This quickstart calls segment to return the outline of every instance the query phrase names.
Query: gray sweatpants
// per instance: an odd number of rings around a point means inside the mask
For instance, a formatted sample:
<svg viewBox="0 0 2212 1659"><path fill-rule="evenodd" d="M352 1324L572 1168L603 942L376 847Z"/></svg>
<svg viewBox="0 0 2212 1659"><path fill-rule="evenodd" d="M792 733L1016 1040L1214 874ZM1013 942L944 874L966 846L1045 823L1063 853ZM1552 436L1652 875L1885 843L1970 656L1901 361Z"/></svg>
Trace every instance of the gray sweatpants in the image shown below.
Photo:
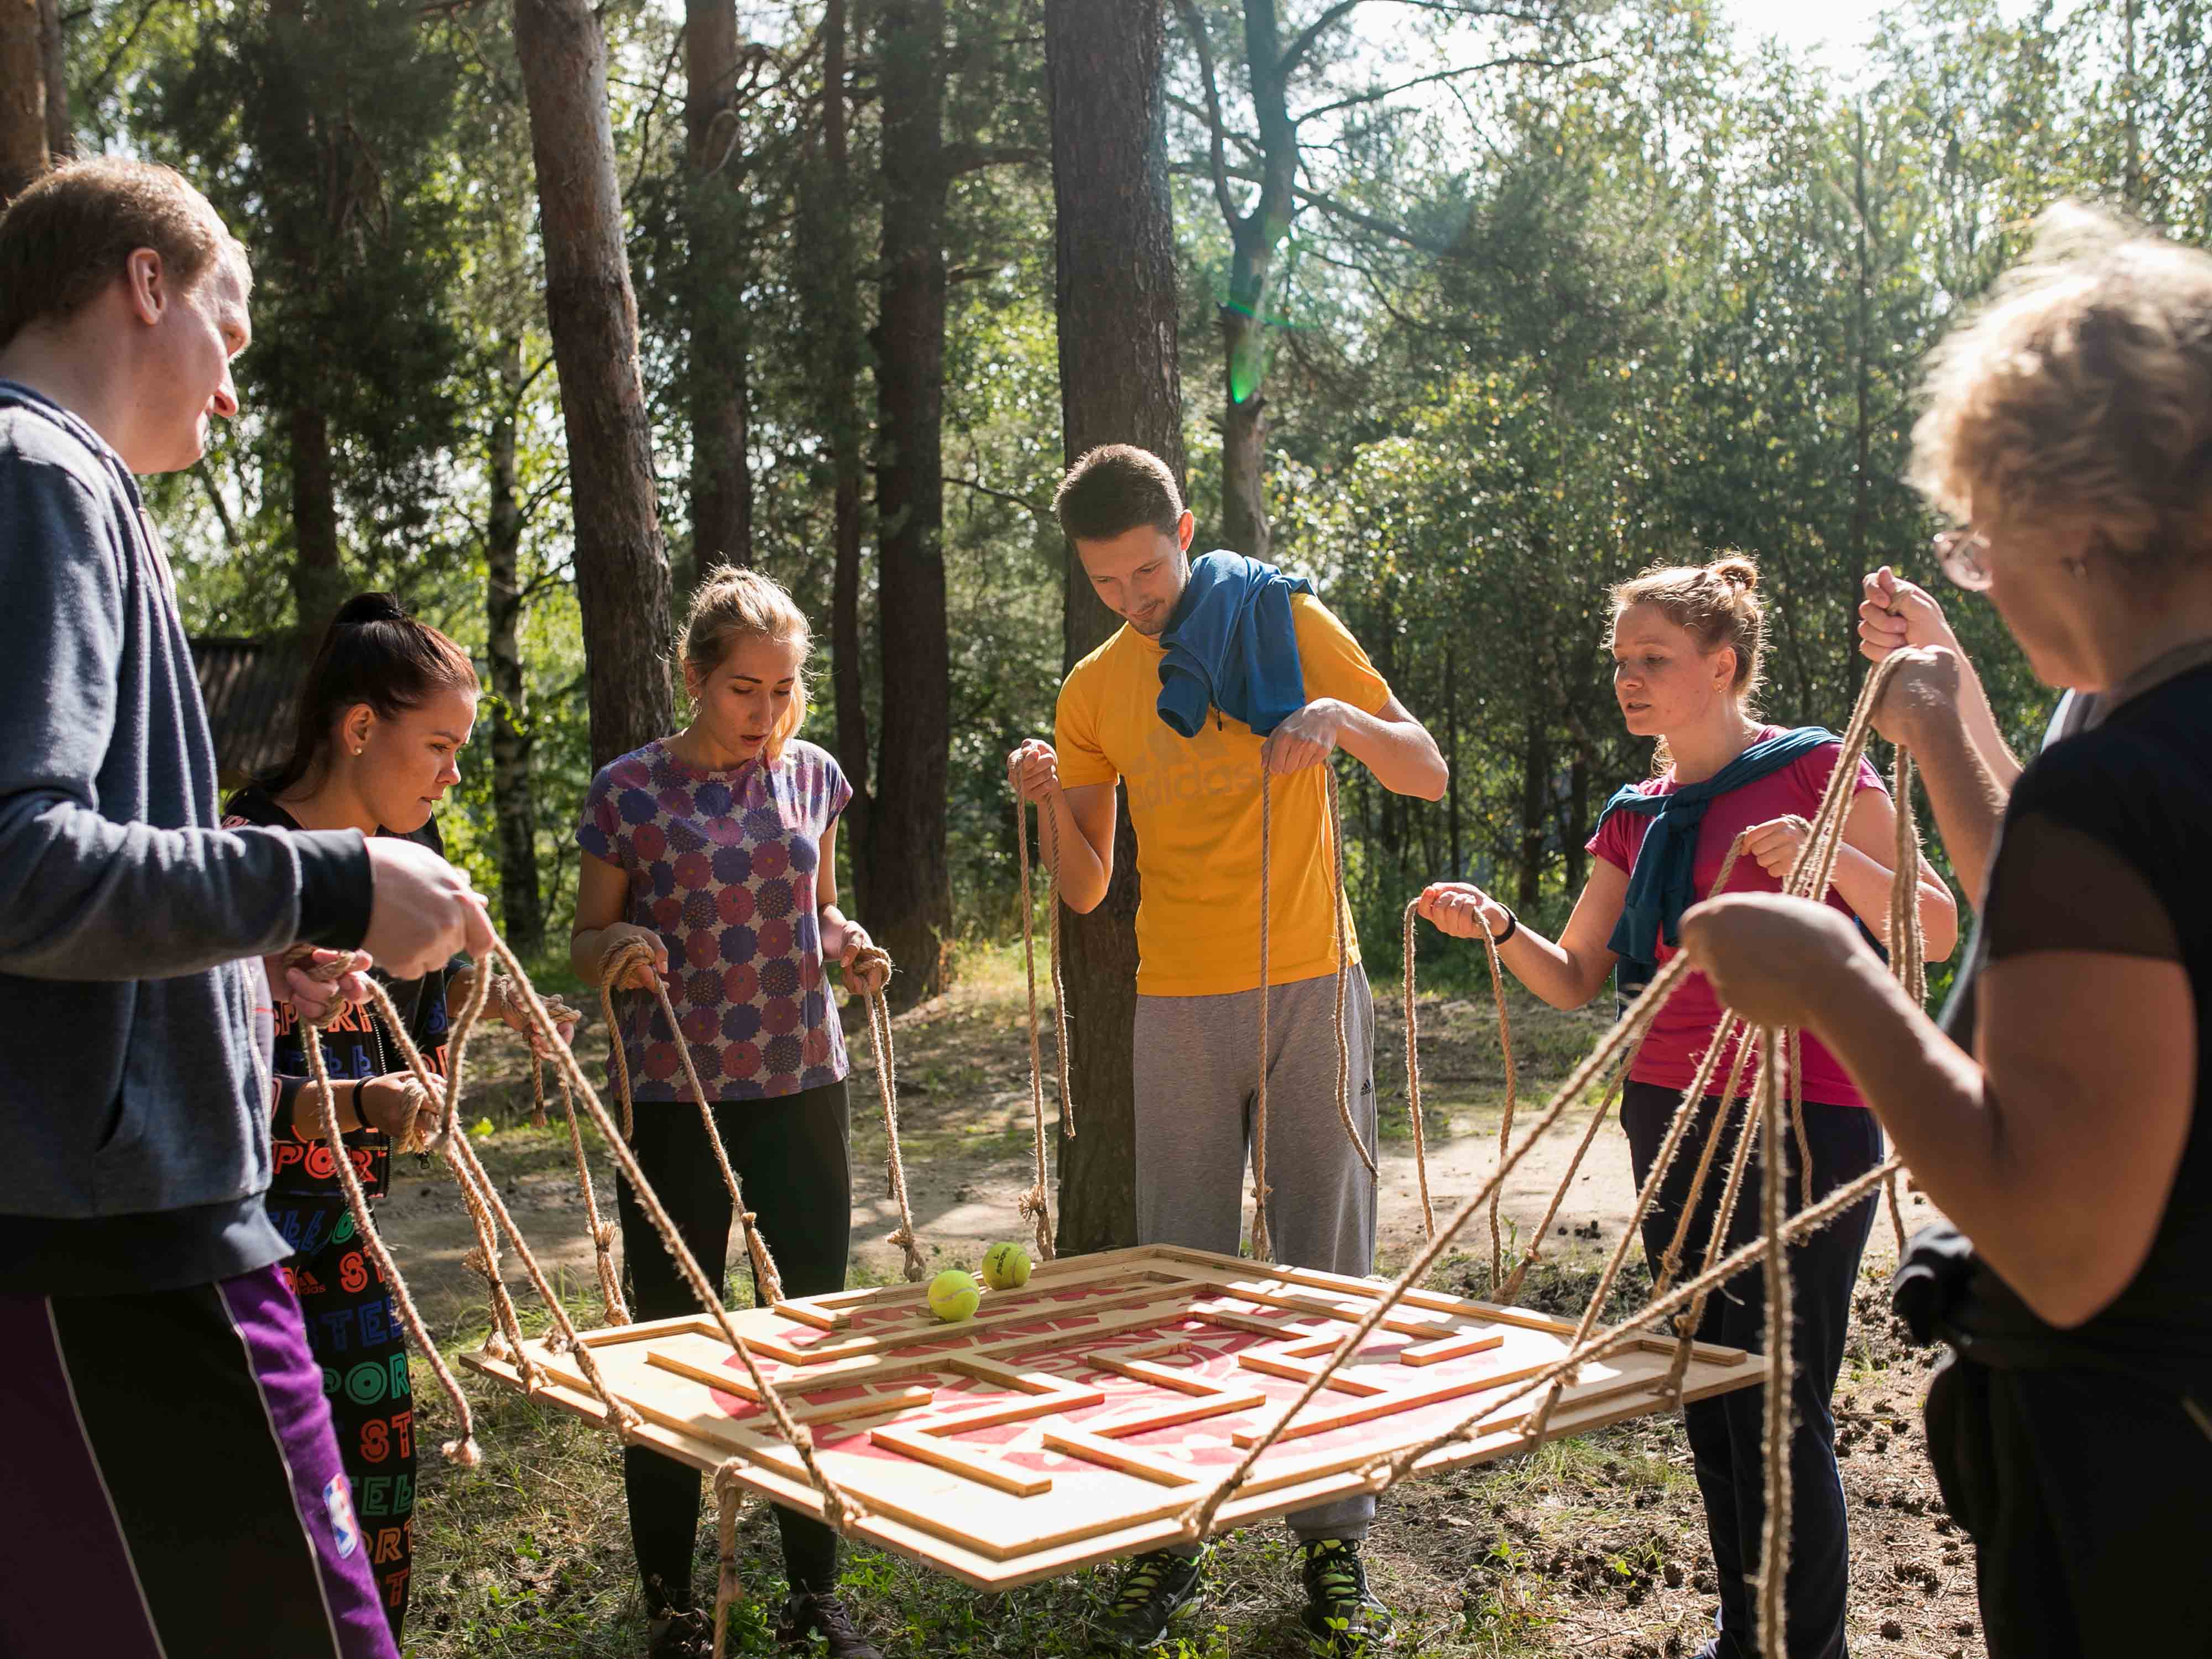
<svg viewBox="0 0 2212 1659"><path fill-rule="evenodd" d="M1139 1243L1176 1244L1232 1255L1238 1253L1259 1066L1259 991L1222 995L1137 998L1134 1033L1137 1221ZM1273 1254L1285 1264L1364 1277L1374 1270L1376 1186L1346 1137L1337 1110L1334 975L1273 987L1269 1005L1268 1115L1266 1170L1271 1194L1267 1224ZM1351 1111L1364 1146L1376 1146L1373 1001L1364 971L1355 966L1347 975L1345 1012ZM1367 1493L1291 1515L1286 1521L1297 1538L1364 1537L1375 1511L1375 1498Z"/></svg>

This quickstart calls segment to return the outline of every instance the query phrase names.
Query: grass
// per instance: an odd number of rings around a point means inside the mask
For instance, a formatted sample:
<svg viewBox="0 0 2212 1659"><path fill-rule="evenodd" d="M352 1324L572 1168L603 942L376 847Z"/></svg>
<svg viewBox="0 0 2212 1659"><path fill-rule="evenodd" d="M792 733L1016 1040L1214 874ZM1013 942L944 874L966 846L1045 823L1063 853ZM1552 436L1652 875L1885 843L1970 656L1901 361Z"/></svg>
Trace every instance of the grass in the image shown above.
<svg viewBox="0 0 2212 1659"><path fill-rule="evenodd" d="M1547 1445L1527 1457L1411 1480L1385 1498L1368 1556L1376 1589L1400 1615L1401 1653L1419 1659L1506 1659L1571 1652L1616 1659L1671 1659L1703 1641L1713 1596L1701 1510L1679 1419L1659 1415ZM486 1457L468 1471L423 1449L416 1518L416 1577L407 1647L416 1659L505 1659L506 1656L641 1656L648 1639L630 1557L618 1447L605 1431L465 1374ZM964 951L953 991L899 1027L904 1138L910 1160L950 1158L964 1169L1026 1156L1029 1108L1023 963L1019 944ZM1116 1567L990 1595L867 1546L845 1550L842 1590L862 1626L892 1659L1069 1659L1089 1654L1087 1617L1110 1597ZM1278 1524L1234 1534L1215 1549L1205 1601L1159 1652L1176 1659L1287 1659L1310 1652L1300 1627L1296 1552ZM1422 1000L1427 1127L1433 1139L1494 1128L1504 1093L1494 1009L1486 980ZM530 1090L504 1043L488 1047L471 1107L503 1126L481 1143L502 1183L566 1169L565 1134L526 1126ZM1540 1100L1601 1030L1611 1009L1561 1014L1513 991L1510 1003L1524 1108ZM731 1653L768 1656L783 1585L772 1512L751 1501L741 1510ZM1884 1494L1882 1548L1933 1560L1935 1520L1923 1520L1900 1467L1876 1460L1870 1428L1868 1451L1844 1462L1857 1527L1870 1491ZM1594 1285L1597 1260L1589 1247L1559 1237L1516 1299L1549 1312L1579 1315ZM1896 1408L1871 1399L1917 1369L1869 1302L1849 1357L1847 1389L1869 1389L1869 1411L1892 1418ZM1473 1234L1430 1278L1435 1288L1480 1297L1491 1290L1487 1240ZM1378 983L1378 1063L1384 1092L1403 1099L1397 987ZM1634 1311L1650 1285L1638 1252L1601 1313L1608 1321ZM855 1169L876 1167L883 1132L855 1099ZM694 1584L705 1599L714 1584L714 1527L702 1512ZM479 1300L445 1334L453 1352L478 1346L485 1333ZM580 1320L597 1318L589 1269L562 1281ZM551 963L540 982L596 1012L597 1001ZM1409 1139L1405 1112L1385 1098L1383 1122ZM1862 1645L1884 1615L1869 1590ZM856 1258L850 1283L878 1282L883 1273ZM447 1408L426 1398L424 1415L443 1429ZM1943 1602L1943 1619L1972 1607Z"/></svg>

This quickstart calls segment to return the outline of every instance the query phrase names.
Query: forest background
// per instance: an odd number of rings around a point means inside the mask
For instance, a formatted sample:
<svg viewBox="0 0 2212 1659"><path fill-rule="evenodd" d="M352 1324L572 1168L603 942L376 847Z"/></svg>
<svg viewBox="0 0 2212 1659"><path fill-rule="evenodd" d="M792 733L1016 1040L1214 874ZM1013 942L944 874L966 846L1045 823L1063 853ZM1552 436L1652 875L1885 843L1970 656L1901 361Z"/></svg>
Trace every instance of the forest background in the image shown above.
<svg viewBox="0 0 2212 1659"><path fill-rule="evenodd" d="M1650 757L1620 731L1603 657L1607 585L1643 566L1741 547L1759 556L1773 621L1767 712L1839 725L1854 696L1857 576L1883 562L1940 586L1925 550L1935 524L1901 481L1923 350L2019 252L2034 212L2064 194L2104 201L2200 245L2212 234L2212 39L2203 0L2084 0L2069 9L1911 0L1842 66L1738 34L1711 7L1671 0L1113 0L1150 33L1146 87L1050 70L1052 33L1080 28L1081 0L609 0L594 11L573 0L36 0L0 27L1 190L56 155L119 149L173 162L207 189L253 254L255 343L238 366L244 409L194 471L149 482L193 634L297 644L352 590L386 586L477 653L489 695L444 832L525 955L560 962L575 880L572 825L593 766L665 726L672 620L701 569L724 559L771 571L814 617L819 642L808 735L836 752L855 786L841 884L900 962L902 1002L943 990L966 943L1008 938L1021 914L1005 753L1050 726L1064 666L1104 635L1048 507L1071 444L1069 342L1111 355L1144 331L1060 301L1089 217L1110 239L1121 181L1086 179L1069 135L1133 119L1167 212L1170 337L1129 346L1182 418L1158 447L1179 447L1201 535L1310 575L1451 762L1443 802L1399 799L1347 769L1348 879L1369 963L1395 971L1401 906L1422 882L1460 874L1552 925L1580 888L1594 811ZM643 447L625 564L578 517L625 437L584 442L568 360L553 372L562 306L620 371L633 294ZM2030 741L2050 706L1984 606L1947 599L2015 738ZM592 211L618 240L611 273L564 254ZM1122 1221L1076 1208L1077 1243L1115 1242ZM560 170L596 155L620 201Z"/></svg>

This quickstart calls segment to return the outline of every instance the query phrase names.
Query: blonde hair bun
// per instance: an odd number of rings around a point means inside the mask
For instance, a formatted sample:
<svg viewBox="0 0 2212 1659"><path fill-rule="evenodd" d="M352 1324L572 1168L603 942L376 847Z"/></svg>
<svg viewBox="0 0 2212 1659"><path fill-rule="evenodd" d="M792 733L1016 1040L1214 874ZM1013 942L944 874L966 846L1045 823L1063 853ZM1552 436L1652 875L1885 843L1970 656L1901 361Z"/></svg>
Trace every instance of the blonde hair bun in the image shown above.
<svg viewBox="0 0 2212 1659"><path fill-rule="evenodd" d="M1746 554L1729 554L1712 562L1706 568L1707 574L1746 592L1754 592L1758 587L1759 573L1754 561Z"/></svg>

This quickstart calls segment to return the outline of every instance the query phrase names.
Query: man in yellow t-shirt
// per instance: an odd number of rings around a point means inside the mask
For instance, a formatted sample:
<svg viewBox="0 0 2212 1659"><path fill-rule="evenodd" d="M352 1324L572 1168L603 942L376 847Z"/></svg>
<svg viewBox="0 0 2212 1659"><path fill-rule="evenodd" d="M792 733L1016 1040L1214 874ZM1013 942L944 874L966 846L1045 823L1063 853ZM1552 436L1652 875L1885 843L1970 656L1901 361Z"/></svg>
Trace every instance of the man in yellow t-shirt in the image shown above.
<svg viewBox="0 0 2212 1659"><path fill-rule="evenodd" d="M1061 897L1081 913L1101 902L1111 877L1119 782L1127 785L1141 884L1134 1047L1137 1222L1141 1240L1237 1253L1260 1066L1261 773L1270 774L1272 812L1268 919L1268 1231L1284 1263L1364 1276L1374 1269L1376 1183L1346 1139L1336 1107L1336 887L1323 769L1341 748L1394 792L1436 799L1446 789L1446 767L1430 734L1397 701L1357 641L1304 585L1231 555L1205 555L1202 589L1227 569L1249 602L1231 604L1203 635L1190 605L1192 520L1166 464L1144 450L1117 444L1084 454L1060 484L1054 507L1097 592L1126 624L1070 672L1060 694L1054 744L1031 740L1013 752L1024 793L1054 813L1060 831ZM1302 1550L1308 1628L1332 1652L1377 1652L1390 1643L1389 1615L1368 1591L1359 1551L1375 1507L1368 1495L1289 1516ZM1200 1556L1179 1548L1138 1557L1099 1632L1133 1649L1155 1644L1199 1589ZM1376 1145L1372 1004L1347 915L1346 1010L1352 1111L1364 1145ZM1186 737L1162 713L1164 665L1190 665L1211 702Z"/></svg>

